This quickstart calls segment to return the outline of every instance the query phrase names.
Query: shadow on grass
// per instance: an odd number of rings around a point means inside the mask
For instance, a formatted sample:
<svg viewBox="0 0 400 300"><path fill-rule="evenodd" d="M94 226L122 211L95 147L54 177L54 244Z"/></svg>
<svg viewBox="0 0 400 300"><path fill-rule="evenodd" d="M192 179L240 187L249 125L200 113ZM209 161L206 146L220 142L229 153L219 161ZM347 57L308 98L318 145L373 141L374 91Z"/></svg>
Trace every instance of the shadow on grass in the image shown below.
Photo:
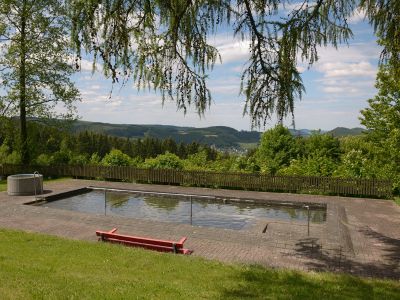
<svg viewBox="0 0 400 300"><path fill-rule="evenodd" d="M400 299L400 285L392 281L369 280L364 278L347 275L339 275L328 273L302 273L294 271L267 271L261 267L250 267L249 269L241 272L231 279L238 283L233 289L225 289L222 294L222 298L239 299Z"/></svg>
<svg viewBox="0 0 400 300"><path fill-rule="evenodd" d="M339 249L323 249L319 247L310 248L310 239L305 239L298 241L296 250L297 254L307 259L306 265L308 269L319 271L327 271L344 272L362 276L383 278L400 279L400 240L389 237L375 231L368 227L364 227L360 232L376 241L379 245L379 250L382 254L381 260L370 261L370 260L363 262L359 260L355 261L353 256ZM369 255L373 255L372 251ZM362 254L359 256L362 258ZM368 249L366 249L367 254Z"/></svg>

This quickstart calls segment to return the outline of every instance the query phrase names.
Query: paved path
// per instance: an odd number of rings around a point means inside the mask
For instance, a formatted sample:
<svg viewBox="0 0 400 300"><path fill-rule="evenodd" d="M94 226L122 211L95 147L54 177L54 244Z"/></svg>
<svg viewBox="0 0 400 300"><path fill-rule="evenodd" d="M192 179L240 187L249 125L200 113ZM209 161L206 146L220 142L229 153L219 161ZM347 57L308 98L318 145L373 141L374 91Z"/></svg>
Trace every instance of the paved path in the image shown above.
<svg viewBox="0 0 400 300"><path fill-rule="evenodd" d="M184 246L195 251L193 255L223 261L257 264L273 267L307 270L325 270L346 272L366 276L400 278L400 208L393 201L368 199L303 195L183 187L80 180L66 180L44 184L48 196L84 187L91 186L159 192L177 193L197 195L208 195L224 198L254 199L260 201L275 201L321 203L327 206L327 221L324 225L312 224L308 237L305 225L294 222L283 222L270 219L256 225L248 230L233 230L194 226L154 221L150 220L98 215L23 204L35 199L32 197L10 197L4 192L0 193L0 227L17 229L50 234L73 239L96 241L95 230L106 230L117 226L120 233L148 236L156 238L177 240L183 236L189 237ZM269 223L267 232L262 233L265 222Z"/></svg>

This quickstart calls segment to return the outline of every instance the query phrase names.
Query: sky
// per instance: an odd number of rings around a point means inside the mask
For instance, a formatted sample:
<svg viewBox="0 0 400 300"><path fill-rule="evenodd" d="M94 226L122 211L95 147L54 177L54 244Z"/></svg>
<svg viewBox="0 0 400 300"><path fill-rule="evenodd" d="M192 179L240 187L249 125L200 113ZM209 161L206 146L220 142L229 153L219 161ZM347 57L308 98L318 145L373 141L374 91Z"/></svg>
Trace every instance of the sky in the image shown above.
<svg viewBox="0 0 400 300"><path fill-rule="evenodd" d="M124 87L112 86L112 79L105 78L100 69L92 74L92 63L86 59L82 60L82 70L72 77L81 93L82 101L77 104L78 114L81 120L121 124L158 124L195 127L228 126L240 130L251 130L251 122L248 115L243 115L244 97L239 94L241 73L248 59L248 48L246 43L233 39L231 32L224 32L211 38L211 42L220 52L223 61L210 72L208 87L212 95L212 104L203 117L199 117L194 109L188 111L186 115L181 111L177 111L175 103L167 102L162 105L161 97L152 91L138 91L130 80ZM306 92L301 101L295 102L295 129L313 129L330 130L336 127L361 127L359 120L360 110L367 107L367 100L375 95L376 91L374 85L381 48L377 44L372 28L364 19L362 13L356 12L349 22L354 35L348 44L342 44L336 49L331 46L319 49L319 61L309 69L300 65L300 69ZM256 130L263 130L275 126L276 120L270 120L264 128L256 128ZM284 122L288 127L292 124L291 116ZM113 92L110 99L110 92L113 87Z"/></svg>

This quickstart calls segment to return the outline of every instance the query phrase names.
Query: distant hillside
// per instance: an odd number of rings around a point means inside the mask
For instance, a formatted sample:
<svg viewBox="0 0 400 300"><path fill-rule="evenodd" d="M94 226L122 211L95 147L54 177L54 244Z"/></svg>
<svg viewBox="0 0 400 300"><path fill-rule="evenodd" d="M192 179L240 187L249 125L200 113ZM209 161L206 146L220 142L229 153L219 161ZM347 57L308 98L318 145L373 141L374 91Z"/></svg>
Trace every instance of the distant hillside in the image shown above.
<svg viewBox="0 0 400 300"><path fill-rule="evenodd" d="M256 146L260 139L262 132L254 131L241 131L225 126L215 126L203 128L173 126L169 125L145 125L123 124L113 124L96 122L80 121L76 121L72 123L71 130L73 132L91 131L119 137L134 138L143 138L147 136L162 139L171 138L178 142L190 143L194 141L201 143L215 146L221 149L234 148L238 149L249 148ZM349 129L347 128L339 127L327 132L337 136L356 135L361 133L364 129L358 128ZM306 129L300 129L298 130L290 129L291 133L296 136L308 136L314 131Z"/></svg>
<svg viewBox="0 0 400 300"><path fill-rule="evenodd" d="M289 131L293 134L291 135L297 136L301 136L305 137L311 135L313 131L314 130L304 129L297 129L299 130L293 129L289 129Z"/></svg>
<svg viewBox="0 0 400 300"><path fill-rule="evenodd" d="M171 138L178 142L190 143L194 141L205 144L214 145L219 148L240 148L240 143L244 143L249 144L254 143L258 143L261 133L256 131L239 131L229 127L221 126L216 126L204 128L184 127L165 125L142 125L120 124L112 124L95 122L77 121L72 124L72 132L93 131L98 133L102 133L114 136L130 138L142 138L148 136L158 138L160 139Z"/></svg>
<svg viewBox="0 0 400 300"><path fill-rule="evenodd" d="M362 132L366 131L366 129L360 128L351 128L351 129L343 127L338 127L328 132L330 134L331 134L336 137L351 136L353 136L362 134Z"/></svg>

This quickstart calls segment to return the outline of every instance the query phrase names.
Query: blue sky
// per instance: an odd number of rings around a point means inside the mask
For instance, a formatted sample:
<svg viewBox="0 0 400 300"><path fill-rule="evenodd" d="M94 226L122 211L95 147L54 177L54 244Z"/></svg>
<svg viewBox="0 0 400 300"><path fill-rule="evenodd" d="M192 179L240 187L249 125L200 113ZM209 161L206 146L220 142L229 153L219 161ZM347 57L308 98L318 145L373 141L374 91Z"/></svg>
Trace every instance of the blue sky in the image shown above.
<svg viewBox="0 0 400 300"><path fill-rule="evenodd" d="M82 95L82 102L77 104L78 114L82 120L114 123L137 124L159 124L201 127L224 125L243 130L250 130L251 126L250 118L243 115L244 97L239 95L241 71L247 60L248 54L246 43L232 38L232 32L219 34L210 40L219 50L222 57L222 64L218 64L210 74L208 86L212 94L213 102L204 117L200 118L192 109L186 115L176 109L175 103L167 102L162 106L160 95L147 91L138 92L133 86L133 82L129 82L123 87L115 86L110 100L109 96L112 85L111 80L104 77L100 70L92 75L90 60L82 60L82 71L73 76ZM337 51L334 47L320 48L319 53L319 61L308 70L300 65L302 76L306 89L306 93L301 101L297 101L295 105L295 123L297 129L317 129L328 130L339 126L348 127L360 127L359 118L359 111L367 106L367 100L375 95L376 91L374 86L379 56L381 49L377 44L371 26L363 20L363 14L357 13L350 20L354 36L348 45L340 45ZM275 119L267 123L266 129L275 125ZM291 125L291 117L286 123Z"/></svg>

